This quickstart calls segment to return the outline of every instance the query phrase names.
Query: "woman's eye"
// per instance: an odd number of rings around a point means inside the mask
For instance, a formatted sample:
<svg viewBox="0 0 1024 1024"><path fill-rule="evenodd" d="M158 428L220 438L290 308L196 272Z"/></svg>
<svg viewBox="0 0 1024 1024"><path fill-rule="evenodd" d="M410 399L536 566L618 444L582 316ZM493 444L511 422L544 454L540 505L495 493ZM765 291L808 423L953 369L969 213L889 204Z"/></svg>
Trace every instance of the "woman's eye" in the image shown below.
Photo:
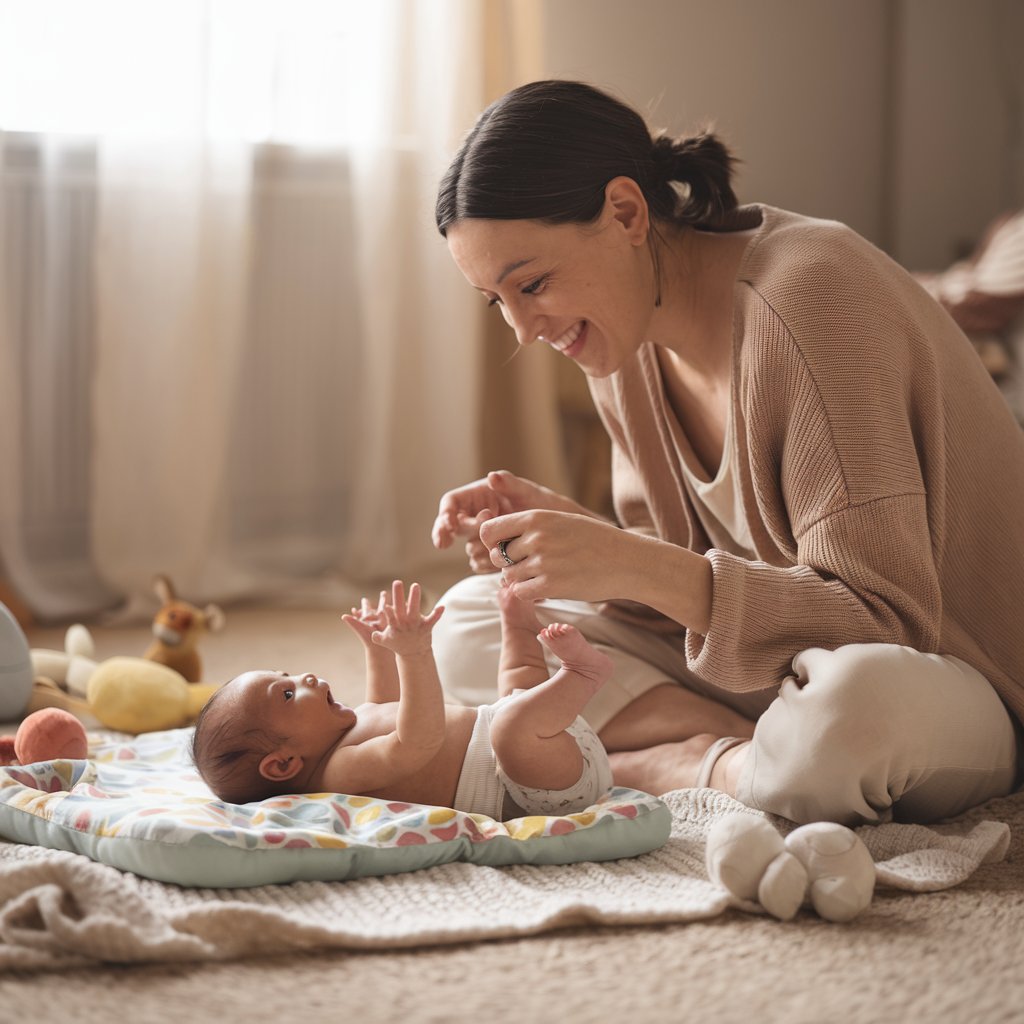
<svg viewBox="0 0 1024 1024"><path fill-rule="evenodd" d="M529 295L534 295L542 292L548 280L547 275L544 275L526 285L520 290L522 294ZM501 297L495 296L488 299L488 306L503 305Z"/></svg>

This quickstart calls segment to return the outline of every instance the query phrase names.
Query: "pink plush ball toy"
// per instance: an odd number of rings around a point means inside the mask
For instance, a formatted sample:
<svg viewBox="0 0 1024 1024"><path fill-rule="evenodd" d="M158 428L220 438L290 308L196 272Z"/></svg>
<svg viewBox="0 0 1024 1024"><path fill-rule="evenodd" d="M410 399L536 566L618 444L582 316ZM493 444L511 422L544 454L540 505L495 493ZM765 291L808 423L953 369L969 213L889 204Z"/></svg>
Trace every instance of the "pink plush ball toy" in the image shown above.
<svg viewBox="0 0 1024 1024"><path fill-rule="evenodd" d="M27 716L19 726L14 742L15 755L19 763L23 765L56 759L85 759L88 753L88 745L85 728L75 716L62 709L51 707L34 712Z"/></svg>

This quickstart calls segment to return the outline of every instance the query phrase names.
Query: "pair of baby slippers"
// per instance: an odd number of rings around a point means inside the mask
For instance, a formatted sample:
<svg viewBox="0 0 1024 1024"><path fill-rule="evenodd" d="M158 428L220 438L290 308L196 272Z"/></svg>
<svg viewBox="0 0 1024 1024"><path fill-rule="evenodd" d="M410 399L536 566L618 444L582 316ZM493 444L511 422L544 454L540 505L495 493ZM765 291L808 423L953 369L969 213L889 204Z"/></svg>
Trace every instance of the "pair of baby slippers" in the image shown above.
<svg viewBox="0 0 1024 1024"><path fill-rule="evenodd" d="M874 861L863 842L852 830L836 823L821 822L800 826L783 838L765 818L738 812L720 819L710 830L705 853L707 871L711 880L741 900L758 902L766 911L782 921L791 920L801 907L809 903L822 918L835 922L845 922L853 919L871 904L876 878Z"/></svg>

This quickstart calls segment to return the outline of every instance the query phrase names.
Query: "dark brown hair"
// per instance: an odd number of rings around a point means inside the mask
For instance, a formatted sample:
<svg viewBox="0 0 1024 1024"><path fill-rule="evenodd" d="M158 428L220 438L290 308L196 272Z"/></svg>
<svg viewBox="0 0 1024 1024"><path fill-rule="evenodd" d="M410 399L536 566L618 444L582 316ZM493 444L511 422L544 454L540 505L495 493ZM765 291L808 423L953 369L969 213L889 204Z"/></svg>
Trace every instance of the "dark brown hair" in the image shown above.
<svg viewBox="0 0 1024 1024"><path fill-rule="evenodd" d="M614 177L627 176L636 181L646 198L653 221L713 228L738 203L731 184L734 159L725 145L710 131L676 139L661 132L653 137L641 115L617 99L585 83L545 79L516 88L484 110L468 134L440 183L435 213L440 234L461 219L535 220L552 224L593 222L603 208L605 187Z"/></svg>
<svg viewBox="0 0 1024 1024"><path fill-rule="evenodd" d="M191 749L192 760L204 781L219 799L233 803L244 803L265 798L287 791L287 784L266 779L259 773L259 763L266 754L272 752L285 738L262 729L252 727L229 714L218 713L218 700L230 683L214 693L201 710L196 720Z"/></svg>

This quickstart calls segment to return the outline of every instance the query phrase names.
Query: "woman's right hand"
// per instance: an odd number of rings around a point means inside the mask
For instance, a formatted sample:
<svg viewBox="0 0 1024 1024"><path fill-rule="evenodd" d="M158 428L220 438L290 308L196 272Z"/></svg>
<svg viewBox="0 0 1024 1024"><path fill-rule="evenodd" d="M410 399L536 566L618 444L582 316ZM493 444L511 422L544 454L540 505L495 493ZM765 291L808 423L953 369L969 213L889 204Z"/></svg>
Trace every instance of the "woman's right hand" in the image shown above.
<svg viewBox="0 0 1024 1024"><path fill-rule="evenodd" d="M466 552L472 571L479 573L497 572L491 561L489 549L480 541L479 531L481 523L495 516L537 509L592 514L571 500L532 481L504 470L489 472L486 477L447 492L442 496L432 530L432 541L439 550L449 547L457 537L466 537Z"/></svg>

